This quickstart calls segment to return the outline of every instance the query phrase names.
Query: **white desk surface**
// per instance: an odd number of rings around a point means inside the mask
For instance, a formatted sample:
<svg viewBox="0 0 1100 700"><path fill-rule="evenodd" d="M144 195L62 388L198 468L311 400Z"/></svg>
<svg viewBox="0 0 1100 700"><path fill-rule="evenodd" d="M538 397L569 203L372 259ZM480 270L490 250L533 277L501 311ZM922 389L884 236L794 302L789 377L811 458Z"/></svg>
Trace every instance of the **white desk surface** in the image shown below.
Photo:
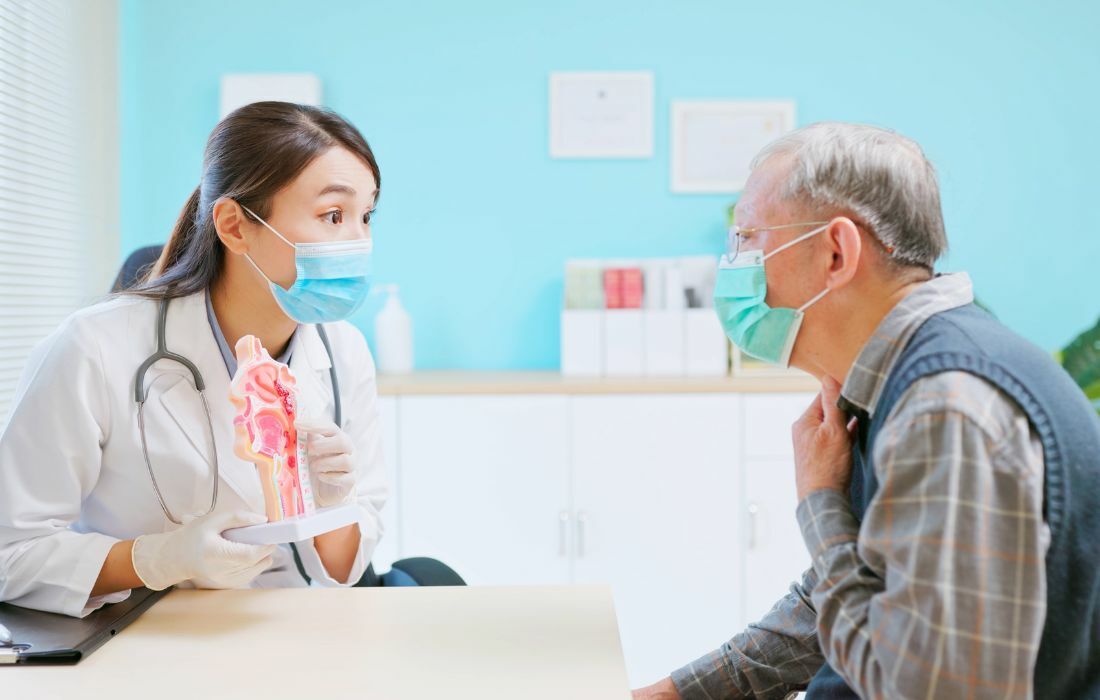
<svg viewBox="0 0 1100 700"><path fill-rule="evenodd" d="M238 590L228 591L174 590L113 639L75 667L9 667L0 669L0 697L16 699L47 698L234 699L402 700L406 699L491 700L629 700L628 684L610 589L596 586L478 587Z"/></svg>

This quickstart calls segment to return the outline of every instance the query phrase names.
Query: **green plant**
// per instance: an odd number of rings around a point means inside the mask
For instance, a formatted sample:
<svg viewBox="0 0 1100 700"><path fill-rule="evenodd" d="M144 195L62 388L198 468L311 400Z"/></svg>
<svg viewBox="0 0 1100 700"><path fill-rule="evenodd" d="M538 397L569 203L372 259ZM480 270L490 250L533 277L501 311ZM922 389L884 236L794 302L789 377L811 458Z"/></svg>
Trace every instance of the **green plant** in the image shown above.
<svg viewBox="0 0 1100 700"><path fill-rule="evenodd" d="M1055 356L1078 385L1083 389L1095 408L1100 414L1100 319L1097 324L1079 335Z"/></svg>

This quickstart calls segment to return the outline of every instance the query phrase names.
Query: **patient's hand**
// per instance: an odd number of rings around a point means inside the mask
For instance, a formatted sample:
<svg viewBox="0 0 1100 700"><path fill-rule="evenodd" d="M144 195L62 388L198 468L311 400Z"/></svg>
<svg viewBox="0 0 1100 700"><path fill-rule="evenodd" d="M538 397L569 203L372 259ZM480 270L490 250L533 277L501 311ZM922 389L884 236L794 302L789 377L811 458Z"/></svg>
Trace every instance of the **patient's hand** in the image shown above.
<svg viewBox="0 0 1100 700"><path fill-rule="evenodd" d="M855 421L849 422L848 416L837 405L841 387L833 378L825 377L822 382L822 391L792 428L795 458L797 499L801 502L811 493L820 489L832 489L847 495L851 477L852 457L851 452L855 434Z"/></svg>
<svg viewBox="0 0 1100 700"><path fill-rule="evenodd" d="M633 700L682 700L670 677L648 687L639 689L633 691Z"/></svg>

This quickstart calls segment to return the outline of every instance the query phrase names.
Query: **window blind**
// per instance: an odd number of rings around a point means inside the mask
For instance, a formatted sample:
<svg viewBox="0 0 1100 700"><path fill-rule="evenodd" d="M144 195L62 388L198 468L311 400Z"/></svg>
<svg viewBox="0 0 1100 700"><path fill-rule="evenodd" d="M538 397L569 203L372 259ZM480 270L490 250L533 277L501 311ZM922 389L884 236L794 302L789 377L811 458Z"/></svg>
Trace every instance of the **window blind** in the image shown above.
<svg viewBox="0 0 1100 700"><path fill-rule="evenodd" d="M6 422L20 375L33 346L51 332L69 314L106 289L92 290L104 278L103 261L117 256L104 256L103 207L91 203L109 193L103 184L113 176L113 168L100 158L104 146L118 150L109 133L89 134L89 129L103 129L102 91L113 92L114 81L89 85L105 67L100 56L106 49L80 30L95 32L96 22L88 23L87 12L103 10L105 3L80 6L80 0L0 0L0 429Z"/></svg>

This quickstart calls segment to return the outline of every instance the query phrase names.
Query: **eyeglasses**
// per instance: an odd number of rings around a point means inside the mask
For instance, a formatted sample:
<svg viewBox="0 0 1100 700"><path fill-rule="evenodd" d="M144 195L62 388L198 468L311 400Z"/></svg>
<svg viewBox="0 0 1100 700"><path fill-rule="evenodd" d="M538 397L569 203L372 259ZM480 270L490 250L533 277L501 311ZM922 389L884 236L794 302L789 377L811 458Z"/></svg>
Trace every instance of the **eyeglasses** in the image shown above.
<svg viewBox="0 0 1100 700"><path fill-rule="evenodd" d="M742 248L745 236L761 232L827 224L830 222L826 220L794 223L773 226L753 227L744 227L732 226L728 229L726 248L726 256L727 262L733 262Z"/></svg>

